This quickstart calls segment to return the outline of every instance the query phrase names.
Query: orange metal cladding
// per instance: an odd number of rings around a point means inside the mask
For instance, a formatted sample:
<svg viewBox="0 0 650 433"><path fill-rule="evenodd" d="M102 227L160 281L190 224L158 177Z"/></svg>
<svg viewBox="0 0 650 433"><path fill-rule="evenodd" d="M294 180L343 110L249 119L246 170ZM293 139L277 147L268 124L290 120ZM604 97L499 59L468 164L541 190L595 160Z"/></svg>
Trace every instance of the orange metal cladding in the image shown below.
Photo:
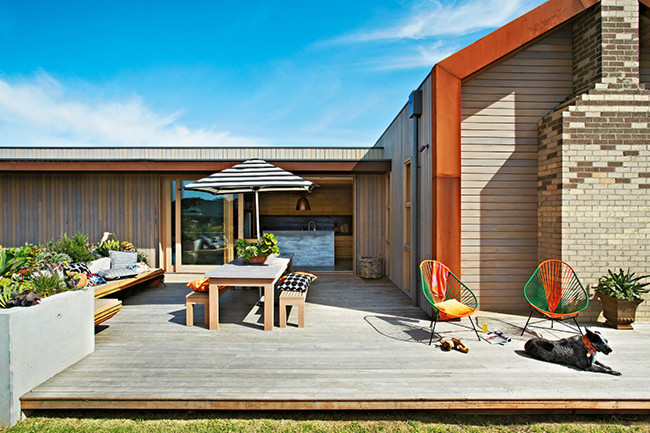
<svg viewBox="0 0 650 433"><path fill-rule="evenodd" d="M432 137L433 155L432 162L433 184L433 213L432 256L447 265L460 278L461 248L461 192L460 183L461 161L461 81L468 78L497 61L521 48L597 3L599 0L551 0L436 64L431 72L432 110ZM640 0L647 5L650 0Z"/></svg>
<svg viewBox="0 0 650 433"><path fill-rule="evenodd" d="M461 233L460 219L461 195L460 186L461 166L460 139L461 105L460 101L461 81L438 65L433 68L431 76L432 101L432 138L433 208L433 231L432 236L433 256L436 260L445 264L453 273L460 274L460 249Z"/></svg>

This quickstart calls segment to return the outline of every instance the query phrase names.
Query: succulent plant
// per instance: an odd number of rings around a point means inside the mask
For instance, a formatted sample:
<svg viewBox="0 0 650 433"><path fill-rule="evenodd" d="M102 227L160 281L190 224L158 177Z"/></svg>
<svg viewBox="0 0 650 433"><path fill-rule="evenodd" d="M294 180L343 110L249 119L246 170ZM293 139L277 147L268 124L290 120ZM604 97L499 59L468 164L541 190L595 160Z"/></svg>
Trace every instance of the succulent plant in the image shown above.
<svg viewBox="0 0 650 433"><path fill-rule="evenodd" d="M608 269L608 274L600 278L598 285L595 290L600 293L621 300L642 300L642 294L650 292L649 283L641 283L640 280L650 277L649 275L635 277L635 273L630 273L629 268L626 273L622 268L617 274Z"/></svg>

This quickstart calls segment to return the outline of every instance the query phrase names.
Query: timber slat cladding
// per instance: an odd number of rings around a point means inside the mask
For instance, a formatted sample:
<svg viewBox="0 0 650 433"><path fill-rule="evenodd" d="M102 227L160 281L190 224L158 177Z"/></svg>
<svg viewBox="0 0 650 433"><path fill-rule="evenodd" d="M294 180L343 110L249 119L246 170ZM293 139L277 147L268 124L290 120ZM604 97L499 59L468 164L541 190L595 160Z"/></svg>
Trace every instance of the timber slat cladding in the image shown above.
<svg viewBox="0 0 650 433"><path fill-rule="evenodd" d="M514 341L503 347L477 341L469 324L438 323L437 329L445 338L460 337L471 352L442 352L434 345L429 347L429 318L388 279L366 280L351 276L320 275L312 284L305 305L305 328L276 328L271 332L263 332L257 290L231 289L220 298L220 330L207 331L198 310L194 327L185 327L185 282L195 276L167 274L167 285L148 289L125 299L121 312L103 324L106 328L96 335L96 351L22 397L22 409L288 409L408 409L503 410L517 409L650 410L650 367L646 361L650 355L650 325L641 323L631 332L602 329L615 351L599 360L624 373L618 378L579 371L565 366L538 361L520 354L527 338L511 334ZM491 317L498 326L523 326L527 317L478 314L479 324ZM554 340L571 334L556 325L556 329L534 330ZM292 308L289 322L296 323L296 315ZM559 383L571 383L569 387L558 387Z"/></svg>
<svg viewBox="0 0 650 433"><path fill-rule="evenodd" d="M357 244L355 261L362 256L366 256L377 257L385 255L385 235L384 231L385 223L386 208L385 199L385 175L361 175L357 176L356 187L356 198L357 202L356 207L356 238Z"/></svg>
<svg viewBox="0 0 650 433"><path fill-rule="evenodd" d="M248 159L257 158L272 161L276 160L289 161L314 161L325 160L342 161L379 160L383 159L383 149L379 148L289 148L277 149L260 147L256 148L137 148L130 147L120 148L18 148L1 148L0 160L60 160L83 161L103 160L110 161L167 161L171 160L184 161L204 160L209 161L242 161Z"/></svg>
<svg viewBox="0 0 650 433"><path fill-rule="evenodd" d="M14 173L0 175L0 197L4 220L0 226L0 244L6 247L23 245L27 242L35 244L46 242L51 239L58 240L64 232L72 235L77 231L89 236L89 241L97 243L105 231L114 233L118 239L131 241L141 251L148 255L153 265L159 236L160 183L158 175L114 174L63 174Z"/></svg>
<svg viewBox="0 0 650 433"><path fill-rule="evenodd" d="M482 309L504 311L525 311L527 307L522 294L523 286L537 264L537 123L547 113L572 92L572 47L570 27L564 26L547 37L463 84L462 89L462 191L461 195L462 207L462 280L479 295L479 304Z"/></svg>

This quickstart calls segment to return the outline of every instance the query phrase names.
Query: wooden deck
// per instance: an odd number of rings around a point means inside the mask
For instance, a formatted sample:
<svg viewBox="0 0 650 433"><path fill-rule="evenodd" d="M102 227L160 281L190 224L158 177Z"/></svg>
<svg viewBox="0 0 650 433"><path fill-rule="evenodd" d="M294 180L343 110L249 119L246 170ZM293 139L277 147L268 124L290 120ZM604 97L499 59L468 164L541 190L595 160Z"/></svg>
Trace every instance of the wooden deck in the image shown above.
<svg viewBox="0 0 650 433"><path fill-rule="evenodd" d="M468 322L438 324L437 334L461 337L471 352L442 352L435 346L428 346L428 319L400 290L387 280L364 280L350 276L322 276L312 284L305 310L305 328L296 328L297 318L292 310L287 328L276 328L271 332L263 332L262 308L255 305L258 290L232 289L221 298L220 330L211 332L201 325L202 312L197 308L195 327L185 327L185 284L173 281L188 280L188 276L168 274L166 286L149 289L124 300L122 311L104 324L105 328L96 335L96 352L23 396L23 409L420 409L487 410L623 411L650 412L650 323L635 324L634 331L618 331L598 326L609 340L615 352L599 359L624 374L619 377L579 371L568 367L536 361L523 354L523 344L531 335L517 337L526 317L479 313L478 321L511 334L514 340L504 347L477 340ZM558 324L555 329L531 328L547 337L561 338L571 334Z"/></svg>

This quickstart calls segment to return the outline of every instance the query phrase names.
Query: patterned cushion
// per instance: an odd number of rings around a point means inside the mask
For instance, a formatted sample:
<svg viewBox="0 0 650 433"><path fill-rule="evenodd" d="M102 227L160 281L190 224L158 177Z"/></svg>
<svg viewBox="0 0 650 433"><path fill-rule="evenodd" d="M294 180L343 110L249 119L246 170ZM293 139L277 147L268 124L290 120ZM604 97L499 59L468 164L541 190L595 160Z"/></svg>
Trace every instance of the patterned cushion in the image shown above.
<svg viewBox="0 0 650 433"><path fill-rule="evenodd" d="M99 271L98 274L105 279L109 280L127 277L132 277L138 275L137 271L126 268L118 268L114 269Z"/></svg>
<svg viewBox="0 0 650 433"><path fill-rule="evenodd" d="M277 289L281 290L294 291L306 292L314 278L311 274L309 275L295 273L291 273L282 281L278 283Z"/></svg>
<svg viewBox="0 0 650 433"><path fill-rule="evenodd" d="M301 271L297 271L292 273L292 274L297 275L303 275L307 276L311 278L310 282L312 282L318 278L316 275L307 272ZM292 275L290 274L289 274L282 276L279 280L280 282L286 279L288 275Z"/></svg>
<svg viewBox="0 0 650 433"><path fill-rule="evenodd" d="M92 274L88 274L88 285L90 286L94 286L106 283L106 280L102 277L100 275L91 273Z"/></svg>
<svg viewBox="0 0 650 433"><path fill-rule="evenodd" d="M195 280L194 280L186 284L187 286L188 287L195 291L202 292L208 292L209 290L209 278L203 278ZM217 287L220 290L225 288L228 286L222 285L221 285Z"/></svg>
<svg viewBox="0 0 650 433"><path fill-rule="evenodd" d="M188 283L187 286L193 290L202 292L206 292L209 291L209 279L207 278L203 278L195 280L194 280Z"/></svg>
<svg viewBox="0 0 650 433"><path fill-rule="evenodd" d="M133 252L109 251L111 262L111 269L125 268L129 265L137 263L137 253Z"/></svg>
<svg viewBox="0 0 650 433"><path fill-rule="evenodd" d="M73 274L77 273L82 274L90 274L92 273L86 264L82 262L76 262L78 263L74 263L67 265L63 266L63 270L68 273L73 275Z"/></svg>

